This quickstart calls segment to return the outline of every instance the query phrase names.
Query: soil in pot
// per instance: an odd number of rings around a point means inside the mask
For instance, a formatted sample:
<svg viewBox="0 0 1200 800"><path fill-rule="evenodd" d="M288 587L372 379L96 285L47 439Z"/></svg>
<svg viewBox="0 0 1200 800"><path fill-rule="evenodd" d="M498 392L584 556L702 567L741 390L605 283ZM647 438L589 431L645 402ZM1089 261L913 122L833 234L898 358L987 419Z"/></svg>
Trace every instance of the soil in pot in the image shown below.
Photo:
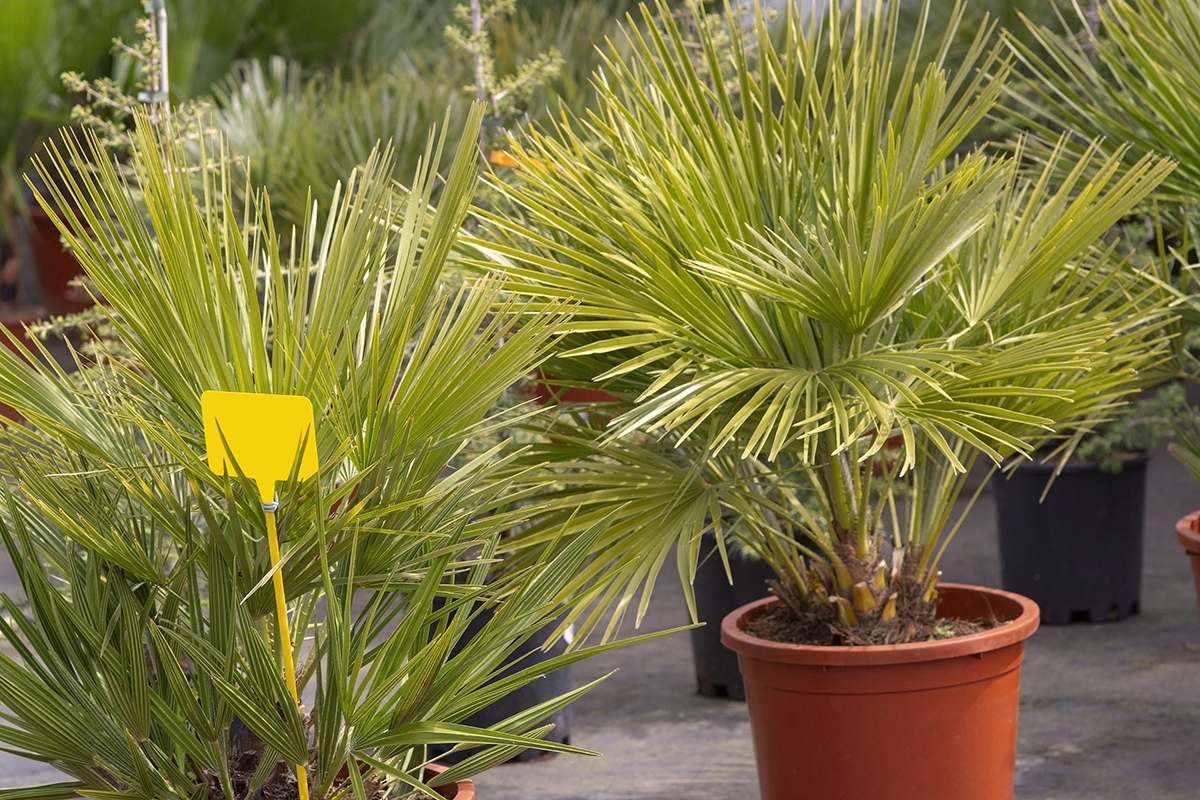
<svg viewBox="0 0 1200 800"><path fill-rule="evenodd" d="M779 601L768 598L734 611L722 623L723 642L738 653L744 680L763 800L888 798L895 800L1012 800L1020 674L1024 641L1038 626L1038 609L1032 601L1006 592L946 583L940 586L939 617L983 621L997 619L1003 623L985 631L953 638L907 644L836 647L773 643L744 633L746 623Z"/></svg>
<svg viewBox="0 0 1200 800"><path fill-rule="evenodd" d="M698 695L744 700L745 694L736 654L720 644L720 623L729 612L762 596L766 590L766 581L775 575L762 560L749 558L731 549L729 554L733 583L730 584L716 547L715 535L709 531L702 536L701 559L693 582L698 620L706 624L694 629L690 632Z"/></svg>
<svg viewBox="0 0 1200 800"><path fill-rule="evenodd" d="M847 643L832 641L836 634L830 629L829 617L813 613L800 620L785 606L771 606L746 623L743 631L753 636L775 642L806 645L819 644L826 646L839 646ZM976 620L954 619L906 619L897 617L890 631L884 632L880 644L900 644L950 638L968 635L990 629L1000 623L995 619Z"/></svg>
<svg viewBox="0 0 1200 800"><path fill-rule="evenodd" d="M1144 504L1147 455L1126 459L1121 473L1105 473L1095 464L1067 464L1042 501L1041 497L1055 465L1023 463L1010 478L999 476L992 483L995 496L1003 588L1031 598L1040 605L1043 623L1094 622L1123 619L1139 611L1142 565Z"/></svg>

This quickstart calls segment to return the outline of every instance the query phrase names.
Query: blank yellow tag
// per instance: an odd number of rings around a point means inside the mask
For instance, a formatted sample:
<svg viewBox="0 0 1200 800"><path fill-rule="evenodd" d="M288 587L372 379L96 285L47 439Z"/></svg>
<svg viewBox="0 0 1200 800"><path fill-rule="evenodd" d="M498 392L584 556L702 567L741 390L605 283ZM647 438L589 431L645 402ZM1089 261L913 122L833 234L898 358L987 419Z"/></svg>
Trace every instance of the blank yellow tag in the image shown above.
<svg viewBox="0 0 1200 800"><path fill-rule="evenodd" d="M237 471L227 457L227 448L244 475L256 481L263 503L273 502L276 482L289 479L298 450L304 446L297 478L305 479L318 471L318 459L314 436L314 416L311 402L304 396L208 391L201 396L208 464L215 473L236 475Z"/></svg>

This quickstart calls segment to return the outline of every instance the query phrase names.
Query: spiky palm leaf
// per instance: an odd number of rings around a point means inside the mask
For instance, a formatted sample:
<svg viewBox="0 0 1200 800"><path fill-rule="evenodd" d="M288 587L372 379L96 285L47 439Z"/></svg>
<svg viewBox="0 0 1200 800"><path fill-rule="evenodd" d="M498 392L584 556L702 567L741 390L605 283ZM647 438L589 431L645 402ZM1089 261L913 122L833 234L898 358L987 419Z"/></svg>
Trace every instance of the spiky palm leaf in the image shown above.
<svg viewBox="0 0 1200 800"><path fill-rule="evenodd" d="M1095 27L1087 9L1077 2L1068 18L1070 30L1065 34L1026 22L1042 53L1014 38L1012 49L1033 73L1022 87L1029 95L1011 94L1011 111L1022 125L1043 133L1048 141L1056 141L1063 132L1071 133L1066 146L1080 155L1094 140L1104 139L1099 146L1105 156L1122 150L1126 167L1150 152L1170 156L1180 163L1175 172L1163 181L1156 193L1160 199L1183 204L1194 203L1200 183L1200 146L1195 123L1200 117L1200 45L1196 37L1200 6L1190 0L1105 0L1096 5Z"/></svg>
<svg viewBox="0 0 1200 800"><path fill-rule="evenodd" d="M1108 0L1086 9L1078 2L1067 16L1068 33L1025 20L1031 40L1013 39L1012 48L1031 73L1006 104L1010 120L1045 137L1032 142L1027 154L1044 161L1052 148L1047 142L1067 132L1068 138L1059 145L1076 157L1093 145L1106 155L1120 153L1127 168L1150 152L1177 160L1178 168L1158 186L1154 205L1139 209L1145 220L1130 224L1135 237L1148 240L1158 252L1153 266L1166 293L1175 295L1180 322L1172 326L1176 337L1175 356L1162 378L1181 377L1195 380L1200 368L1184 344L1200 323L1199 287L1194 269L1178 269L1178 262L1189 263L1195 259L1196 222L1190 210L1200 196L1200 141L1195 134L1200 118L1200 42L1195 34L1200 21L1200 6L1190 0Z"/></svg>
<svg viewBox="0 0 1200 800"><path fill-rule="evenodd" d="M692 17L698 40L692 44L661 5L625 62L610 57L600 77L601 109L589 118L574 117L514 148L523 183L507 191L526 217L488 216L500 244L479 243L504 263L518 290L547 301L579 300L566 351L549 368L559 375L598 382L624 400L607 440L663 436L700 475L711 457L731 455L768 468L740 469L743 498L758 492L772 513L747 514L740 528L752 548L768 556L796 598L818 597L848 627L855 627L853 585L873 575L885 550L909 551L908 572L884 570L862 605L883 608L897 582L915 582L926 601L935 594L937 544L975 452L995 460L1032 451L1055 428L1085 419L1132 387L1136 369L1155 360L1154 292L1106 248L1092 244L1170 172L1172 164L1146 156L1122 172L1123 151L1104 159L1091 150L1075 159L1057 150L1043 174L1025 181L1009 159L977 153L948 158L1002 93L1008 66L980 33L963 68L951 74L940 61L918 70L919 37L906 58L894 58L897 4L879 1L803 25L797 12L788 13L777 45L760 15L747 27L738 15ZM641 520L624 540L611 535L598 557L621 605L640 582L653 583L668 538L678 536L680 574L691 575L703 519L693 512L689 524L667 524L660 538ZM570 477L600 507L614 467ZM629 504L648 502L644 471L628 463ZM895 436L900 441L896 464L879 482L870 473ZM909 501L900 509L893 500L901 483L910 483ZM717 35L732 41L729 54L714 47ZM780 497L797 498L790 519Z"/></svg>
<svg viewBox="0 0 1200 800"><path fill-rule="evenodd" d="M211 122L226 135L231 149L250 172L252 185L265 187L274 199L277 218L282 225L303 225L313 201L327 208L335 186L364 163L379 142L392 141L392 179L407 183L425 152L425 133L450 113L449 130L461 129L465 107L454 88L411 69L397 66L351 77L320 74L304 79L300 64L275 57L268 62L252 61L238 65L215 90L216 105ZM452 149L447 148L438 169L448 168Z"/></svg>

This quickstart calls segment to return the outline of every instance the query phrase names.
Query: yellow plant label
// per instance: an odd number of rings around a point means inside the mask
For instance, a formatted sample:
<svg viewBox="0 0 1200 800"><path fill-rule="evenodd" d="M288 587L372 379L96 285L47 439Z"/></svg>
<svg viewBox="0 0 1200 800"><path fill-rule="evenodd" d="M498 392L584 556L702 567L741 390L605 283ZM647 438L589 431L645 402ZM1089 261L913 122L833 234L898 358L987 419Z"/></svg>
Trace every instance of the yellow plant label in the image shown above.
<svg viewBox="0 0 1200 800"><path fill-rule="evenodd" d="M298 453L300 457L298 480L309 477L318 471L318 460L314 435L314 414L310 400L303 396L215 391L206 391L201 396L208 464L215 473L234 475L240 472L257 483L263 503L273 502L276 482L289 479Z"/></svg>

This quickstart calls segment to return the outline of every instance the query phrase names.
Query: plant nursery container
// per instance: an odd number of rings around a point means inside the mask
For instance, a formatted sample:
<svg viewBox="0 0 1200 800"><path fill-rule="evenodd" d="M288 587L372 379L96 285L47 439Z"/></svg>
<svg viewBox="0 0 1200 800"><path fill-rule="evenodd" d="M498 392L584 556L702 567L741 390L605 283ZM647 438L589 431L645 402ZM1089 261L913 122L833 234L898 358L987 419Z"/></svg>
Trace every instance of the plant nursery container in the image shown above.
<svg viewBox="0 0 1200 800"><path fill-rule="evenodd" d="M462 779L455 782L436 788L439 794L447 800L476 800L475 786L470 779ZM428 781L435 775L448 769L443 765L432 764L425 767L424 781Z"/></svg>
<svg viewBox="0 0 1200 800"><path fill-rule="evenodd" d="M1196 511L1179 520L1176 525L1176 532L1178 540L1189 557L1195 582L1198 608L1200 608L1200 511Z"/></svg>
<svg viewBox="0 0 1200 800"><path fill-rule="evenodd" d="M570 665L551 672L509 693L464 719L461 724L485 728L493 726L510 717L575 689ZM519 671L564 654L570 642L561 639L545 651L541 649L557 626L558 620L533 633L512 657L519 660L505 669L498 677L502 679ZM546 718L538 724L554 724L554 728L544 739L569 745L572 711L569 705ZM452 652L456 655L468 641L477 635L494 615L492 609L486 609L471 620L460 643ZM450 765L460 762L476 751L461 751L451 754L447 753L449 746L430 747L430 753L442 763ZM546 754L544 750L528 749L513 757L512 761L526 761Z"/></svg>
<svg viewBox="0 0 1200 800"><path fill-rule="evenodd" d="M72 286L70 282L84 274L84 269L73 253L64 247L58 230L48 215L40 208L33 208L30 213L32 221L30 240L36 266L38 285L43 305L52 315L66 315L92 308L95 304L86 291Z"/></svg>
<svg viewBox="0 0 1200 800"><path fill-rule="evenodd" d="M4 336L4 345L28 362L32 358L36 348L27 331L27 327L45 318L47 314L46 309L40 306L16 305L17 306L0 307L0 322L15 336L16 342ZM15 421L21 420L22 416L10 406L0 403L0 416Z"/></svg>
<svg viewBox="0 0 1200 800"><path fill-rule="evenodd" d="M722 621L722 642L737 653L744 680L762 800L797 800L810 797L825 800L1012 800L1023 642L1039 627L1037 604L1026 598L1000 590L946 583L939 586L938 617L1001 621L998 626L982 632L948 639L893 645L838 647L779 643L751 636L742 630L746 623L779 600L766 598L736 609Z"/></svg>
<svg viewBox="0 0 1200 800"><path fill-rule="evenodd" d="M1121 473L1105 473L1094 463L1067 464L1041 501L1054 464L1022 464L1011 477L999 476L991 483L994 491L1003 589L1029 597L1039 605L1044 623L1094 622L1123 619L1139 611L1143 555L1144 501L1148 454L1125 460Z"/></svg>
<svg viewBox="0 0 1200 800"><path fill-rule="evenodd" d="M729 554L733 584L730 583L716 548L715 534L708 532L702 536L701 557L693 582L698 620L706 624L690 631L698 695L744 700L745 694L736 654L721 644L721 622L729 612L761 597L766 590L766 580L775 575L763 561L745 557L731 548Z"/></svg>

